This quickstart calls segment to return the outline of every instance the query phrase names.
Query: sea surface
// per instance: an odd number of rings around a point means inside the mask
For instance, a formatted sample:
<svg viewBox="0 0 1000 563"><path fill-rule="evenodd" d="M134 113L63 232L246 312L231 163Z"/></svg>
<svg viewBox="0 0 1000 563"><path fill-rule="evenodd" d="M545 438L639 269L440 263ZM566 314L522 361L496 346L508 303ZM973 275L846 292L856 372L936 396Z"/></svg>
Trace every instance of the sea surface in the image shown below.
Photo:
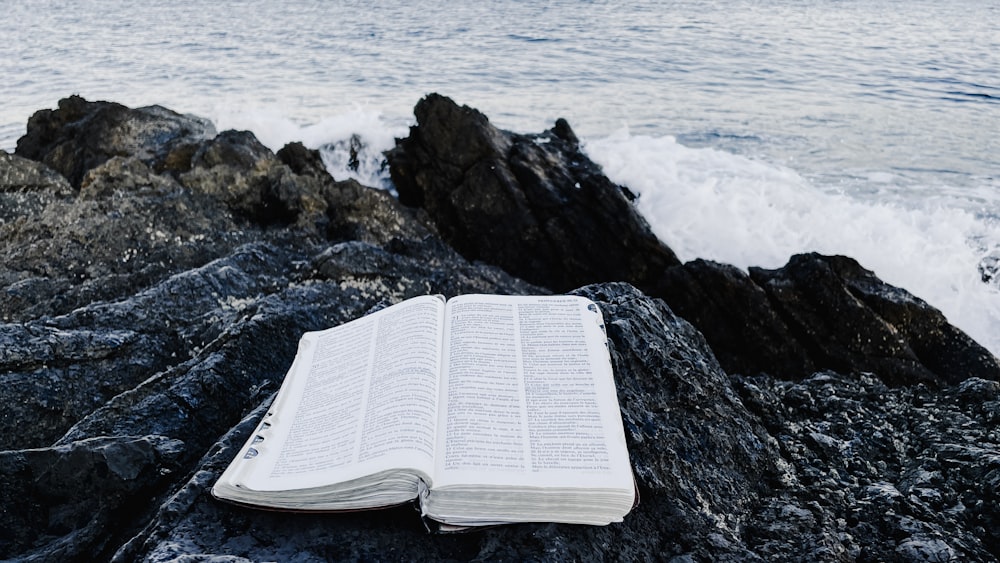
<svg viewBox="0 0 1000 563"><path fill-rule="evenodd" d="M438 92L482 111L498 126L520 132L539 132L565 116L610 177L640 193L639 206L659 236L685 260L700 257L746 266L781 267L793 253L812 251L852 256L890 283L900 285L943 311L956 324L998 354L1000 349L1000 246L1000 0L682 0L678 1L488 0L475 2L387 0L375 3L343 0L231 1L0 0L0 149L13 151L30 114L72 94L137 106L157 104L212 119L219 129L249 129L274 150L295 139L320 149L333 175L392 189L380 167L381 153L413 123L412 107L425 93ZM348 171L345 147L353 134L365 143L363 167Z"/></svg>

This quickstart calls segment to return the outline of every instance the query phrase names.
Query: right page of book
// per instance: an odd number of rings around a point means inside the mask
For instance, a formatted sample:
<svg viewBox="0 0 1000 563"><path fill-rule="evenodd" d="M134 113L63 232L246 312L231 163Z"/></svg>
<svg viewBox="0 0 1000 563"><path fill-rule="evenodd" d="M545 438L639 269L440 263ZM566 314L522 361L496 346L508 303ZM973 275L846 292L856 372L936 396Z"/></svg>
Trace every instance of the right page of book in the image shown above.
<svg viewBox="0 0 1000 563"><path fill-rule="evenodd" d="M576 296L511 296L473 295L452 298L446 307L444 365L438 424L439 429L434 488L452 485L482 485L548 487L631 487L633 482L602 317L592 301Z"/></svg>

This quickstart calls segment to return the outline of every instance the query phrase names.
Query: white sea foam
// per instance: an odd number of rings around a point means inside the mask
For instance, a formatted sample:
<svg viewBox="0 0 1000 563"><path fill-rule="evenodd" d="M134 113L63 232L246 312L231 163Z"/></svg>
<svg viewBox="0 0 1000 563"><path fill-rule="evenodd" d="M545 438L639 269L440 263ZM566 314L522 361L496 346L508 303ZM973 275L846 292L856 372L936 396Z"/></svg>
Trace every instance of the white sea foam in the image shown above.
<svg viewBox="0 0 1000 563"><path fill-rule="evenodd" d="M1000 352L1000 290L982 281L979 266L985 255L1000 245L1000 225L964 209L946 206L940 198L932 201L908 200L906 205L857 199L845 194L821 190L793 170L713 149L685 147L670 137L631 136L625 129L607 137L586 142L586 150L611 179L641 194L637 204L656 234L684 260L704 258L741 266L781 267L792 254L811 251L852 256L887 282L906 289L943 311L949 319L995 353ZM888 173L874 179L879 182L893 181Z"/></svg>
<svg viewBox="0 0 1000 563"><path fill-rule="evenodd" d="M273 151L277 151L289 142L300 142L307 147L320 150L325 165L333 177L338 180L352 178L366 185L385 188L390 188L387 171L383 168L382 153L394 146L395 138L407 135L407 123L399 118L389 118L379 111L363 106L355 106L341 113L325 117L314 123L303 124L289 118L278 109L222 107L212 113L212 119L218 130L236 129L252 131L262 143ZM352 166L351 150L352 138L356 139L356 164Z"/></svg>

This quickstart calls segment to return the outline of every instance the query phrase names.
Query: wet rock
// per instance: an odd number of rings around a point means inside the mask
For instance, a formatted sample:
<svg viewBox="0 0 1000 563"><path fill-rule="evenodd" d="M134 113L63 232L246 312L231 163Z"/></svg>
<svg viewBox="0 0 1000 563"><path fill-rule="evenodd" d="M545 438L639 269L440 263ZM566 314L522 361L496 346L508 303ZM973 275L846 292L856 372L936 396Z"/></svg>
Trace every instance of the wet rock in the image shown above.
<svg viewBox="0 0 1000 563"><path fill-rule="evenodd" d="M220 202L201 195L188 193L172 178L157 174L139 160L114 157L97 166L87 178L78 193L72 197L51 196L49 204L33 212L21 214L20 220L0 225L0 281L6 294L0 301L0 319L10 321L34 319L44 315L60 315L94 301L119 298L146 287L172 274L201 265L252 239L239 225L232 212Z"/></svg>
<svg viewBox="0 0 1000 563"><path fill-rule="evenodd" d="M542 135L522 136L496 130L477 112L431 95L419 104L416 132L390 154L402 199L423 207L405 206L384 191L329 177L317 153L293 144L274 155L247 132L212 133L205 123L161 109L136 109L73 98L33 117L18 153L35 154L38 162L0 152L0 399L0 559L51 561L296 560L657 560L784 561L953 559L987 561L1000 558L1000 387L992 358L925 303L880 281L848 258L796 256L782 270L745 272L701 260L681 266L640 227L626 189L611 184L580 156L577 141L565 121ZM429 293L543 293L594 277L606 281L574 290L599 302L604 311L626 432L642 502L622 523L603 527L533 524L507 526L457 535L428 535L412 506L353 514L280 514L237 507L214 500L208 491L273 399L303 332L334 326L406 298ZM592 234L605 238L591 258L580 252ZM647 285L647 292L609 278L621 275Z"/></svg>
<svg viewBox="0 0 1000 563"><path fill-rule="evenodd" d="M306 148L300 141L287 144L275 154L282 162L290 167L294 173L301 175L308 175L320 178L328 176L329 174L324 165L319 151Z"/></svg>
<svg viewBox="0 0 1000 563"><path fill-rule="evenodd" d="M62 446L20 451L0 451L0 554L4 558L29 553L40 544L47 544L44 556L46 560L70 560L81 557L80 546L89 544L96 551L104 547L117 534L137 530L122 514L132 512L151 500L156 492L176 478L177 459L184 445L179 441L160 436L121 436L99 437Z"/></svg>
<svg viewBox="0 0 1000 563"><path fill-rule="evenodd" d="M873 372L892 385L956 383L971 377L1000 380L1000 364L995 356L947 321L939 310L902 289L885 283L848 256L825 256L813 253L793 256L784 267L774 270L752 268L746 273L731 266L698 260L667 270L655 292L704 333L727 372L748 374L765 373L794 380L823 369L846 373Z"/></svg>
<svg viewBox="0 0 1000 563"><path fill-rule="evenodd" d="M25 217L35 215L54 200L71 196L72 190L65 178L40 163L0 151L0 225Z"/></svg>
<svg viewBox="0 0 1000 563"><path fill-rule="evenodd" d="M955 385L970 378L1000 379L1000 366L996 357L955 326L951 325L940 311L902 288L892 286L882 281L872 272L863 268L853 259L841 256L823 257L816 255L794 256L785 270L807 270L811 268L829 268L844 284L853 296L869 308L897 332L921 364L935 374L935 378ZM890 376L885 379L891 383L900 381L904 378Z"/></svg>
<svg viewBox="0 0 1000 563"><path fill-rule="evenodd" d="M970 377L1000 379L1000 364L995 357L958 329L949 324L939 311L906 291L886 284L849 257L803 254L792 257L787 265L779 270L750 269L750 277L766 291L781 315L788 320L801 344L812 353L817 367L842 371L872 371L891 384L935 383L939 382L956 383Z"/></svg>
<svg viewBox="0 0 1000 563"><path fill-rule="evenodd" d="M996 382L973 379L937 390L922 385L890 387L869 373L856 377L824 371L799 382L780 381L766 376L733 378L735 386L745 404L778 440L791 478L778 482L749 519L743 540L749 548L769 560L929 560L994 561L1000 552L996 475L1000 474L1000 435L997 431L995 412Z"/></svg>
<svg viewBox="0 0 1000 563"><path fill-rule="evenodd" d="M119 299L146 288L174 274L190 270L227 255L241 245L262 240L281 245L299 237L314 243L330 240L359 240L385 245L392 240L420 240L434 235L424 214L402 206L388 194L349 181L336 183L327 173L318 173L314 162L305 174L298 174L248 133L231 131L197 143L183 136L185 146L193 147L183 170L158 170L159 161L141 158L135 154L162 154L146 137L157 131L175 131L179 117L169 112L156 112L73 98L61 102L59 110L40 113L29 125L26 144L34 146L39 139L53 138L53 146L100 138L106 151L116 153L87 168L74 192L63 177L43 164L4 153L0 213L11 219L0 223L0 281L6 297L0 300L0 320L9 322L67 313L94 301ZM123 131L108 133L110 111ZM60 115L66 132L52 130ZM136 138L147 144L139 151ZM111 151L113 141L124 145ZM174 143L175 137L167 136L165 143Z"/></svg>
<svg viewBox="0 0 1000 563"><path fill-rule="evenodd" d="M417 121L408 138L397 141L397 147L387 153L391 176L403 203L424 208L437 225L442 237L468 259L487 261L531 282L562 292L595 281L626 281L647 288L666 266L678 264L676 256L651 231L632 203L635 195L623 187L613 184L579 148L577 139L563 119L552 130L536 135L520 135L496 129L482 113L433 93L420 101L414 111Z"/></svg>
<svg viewBox="0 0 1000 563"><path fill-rule="evenodd" d="M777 308L768 293L754 282L746 272L733 266L699 259L665 270L654 293L663 297L673 310L696 326L705 336L719 361L727 372L753 374L764 372L784 378L799 378L815 372L817 366L811 353L798 339Z"/></svg>
<svg viewBox="0 0 1000 563"><path fill-rule="evenodd" d="M191 170L180 175L179 180L186 188L222 201L238 219L262 227L284 227L293 225L306 229L314 228L323 218L326 208L321 193L323 182L312 175L302 176L296 174L250 133L245 131L223 131L216 138L203 142L192 157Z"/></svg>
<svg viewBox="0 0 1000 563"><path fill-rule="evenodd" d="M154 167L166 167L171 164L172 152L181 150L215 136L215 130L211 123L201 118L180 114L159 106L131 109L113 102L89 102L77 95L60 100L57 110L39 110L29 120L27 133L17 142L16 155L42 162L66 177L74 187L78 187L87 171L116 156L133 156Z"/></svg>
<svg viewBox="0 0 1000 563"><path fill-rule="evenodd" d="M33 424L0 436L0 449L44 447L60 439L72 427L119 396L141 385L152 385L151 376L188 360L218 338L225 326L241 318L252 304L287 283L281 272L291 270L293 256L267 246L253 245L238 248L229 256L172 277L125 300L90 304L66 315L43 318L19 324L0 325L3 352L0 356L0 377L11 403L0 415L4 427L15 428L19 421L31 420ZM149 421L163 423L152 416Z"/></svg>

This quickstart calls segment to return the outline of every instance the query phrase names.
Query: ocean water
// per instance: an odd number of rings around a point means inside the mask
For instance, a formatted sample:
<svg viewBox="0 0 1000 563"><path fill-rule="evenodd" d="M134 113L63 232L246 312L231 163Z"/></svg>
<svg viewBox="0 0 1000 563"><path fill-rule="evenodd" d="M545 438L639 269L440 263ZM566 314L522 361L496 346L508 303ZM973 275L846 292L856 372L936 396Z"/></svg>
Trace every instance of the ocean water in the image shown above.
<svg viewBox="0 0 1000 563"><path fill-rule="evenodd" d="M12 152L30 114L72 94L138 106L155 104L211 118L219 129L249 129L274 150L295 139L320 149L334 177L353 176L370 185L392 188L380 167L381 153L413 123L412 107L425 93L438 92L483 111L497 126L521 132L539 132L566 117L610 178L640 193L638 205L658 235L685 260L700 257L746 266L780 267L794 253L811 251L852 256L887 281L905 288L942 310L955 323L996 353L1000 353L1000 111L1000 2L989 0L691 0L674 1L486 0L482 2L305 0L283 2L158 0L138 4L117 0L4 1L0 25L0 148ZM346 148L354 134L366 145L358 172L347 168Z"/></svg>

